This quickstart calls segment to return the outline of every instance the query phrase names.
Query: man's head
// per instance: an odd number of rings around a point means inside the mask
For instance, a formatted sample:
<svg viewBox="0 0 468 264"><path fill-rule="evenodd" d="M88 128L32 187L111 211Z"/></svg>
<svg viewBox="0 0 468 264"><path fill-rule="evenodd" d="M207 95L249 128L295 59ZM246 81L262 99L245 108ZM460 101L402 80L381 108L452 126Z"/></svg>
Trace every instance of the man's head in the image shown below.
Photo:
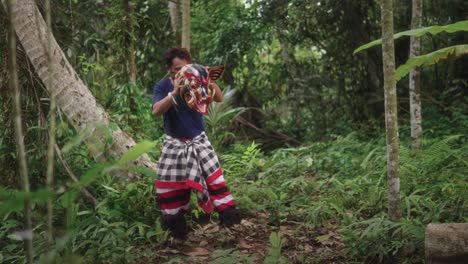
<svg viewBox="0 0 468 264"><path fill-rule="evenodd" d="M166 52L165 57L165 63L166 71L168 71L171 77L171 78L175 78L175 74L184 66L187 64L191 63L191 56L187 49L183 48L171 48Z"/></svg>

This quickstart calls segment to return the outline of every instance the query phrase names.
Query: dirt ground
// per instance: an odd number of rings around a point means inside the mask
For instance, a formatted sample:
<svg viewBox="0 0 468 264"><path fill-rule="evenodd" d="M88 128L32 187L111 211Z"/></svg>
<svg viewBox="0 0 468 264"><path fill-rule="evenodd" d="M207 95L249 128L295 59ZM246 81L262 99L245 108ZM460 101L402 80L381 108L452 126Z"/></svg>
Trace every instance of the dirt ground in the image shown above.
<svg viewBox="0 0 468 264"><path fill-rule="evenodd" d="M219 264L256 263L344 263L342 250L343 244L337 231L333 229L333 224L314 230L308 230L299 222L287 222L278 226L270 225L267 214L259 212L243 212L242 223L229 229L220 227L216 221L209 220L202 224L194 224L186 241L179 241L169 240L163 245L156 246L154 255L140 259L137 263L206 263ZM282 241L280 245L279 239L271 241L277 245L272 245L270 238L272 232L279 234Z"/></svg>

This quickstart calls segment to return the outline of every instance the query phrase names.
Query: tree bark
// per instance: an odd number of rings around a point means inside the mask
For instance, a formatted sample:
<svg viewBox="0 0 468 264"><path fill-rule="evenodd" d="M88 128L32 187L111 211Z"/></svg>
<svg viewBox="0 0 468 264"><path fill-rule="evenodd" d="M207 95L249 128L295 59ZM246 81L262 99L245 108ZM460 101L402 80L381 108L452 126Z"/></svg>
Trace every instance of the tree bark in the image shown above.
<svg viewBox="0 0 468 264"><path fill-rule="evenodd" d="M415 67L410 73L409 77L410 105L411 127L412 150L416 151L421 149L422 129L422 124L420 92L420 67ZM422 23L422 18L423 0L412 0L412 29L420 28ZM419 56L421 52L421 41L419 37L413 37L413 35L410 39L410 57Z"/></svg>
<svg viewBox="0 0 468 264"><path fill-rule="evenodd" d="M47 27L34 1L32 0L17 0L12 9L17 15L14 17L13 24L19 39L37 73L45 85L51 96L55 96L58 105L71 124L78 132L85 128L85 127L99 123L109 127L110 123L109 117L102 107L97 103L94 97L71 66L53 36L51 40L51 52L52 67L47 60L47 51L41 43L48 43L47 38ZM121 157L126 151L135 145L135 141L119 128L117 127L111 131L113 142L107 151L111 156L117 159ZM107 157L106 149L102 147L106 145L106 135L94 126L91 134L85 140L90 147L90 152L97 161L105 161ZM145 154L135 161L134 165L147 167L156 171L156 164L150 161L149 157ZM121 172L116 174L124 179L136 179L139 175L128 172ZM50 81L48 72L49 67L52 73Z"/></svg>
<svg viewBox="0 0 468 264"><path fill-rule="evenodd" d="M181 39L179 27L179 1L177 0L172 0L168 1L168 7L170 15L171 21L171 25L175 38L175 42L177 43L181 43Z"/></svg>
<svg viewBox="0 0 468 264"><path fill-rule="evenodd" d="M288 44L285 42L280 40L280 45L281 55L284 63L288 68L290 64L290 60Z"/></svg>
<svg viewBox="0 0 468 264"><path fill-rule="evenodd" d="M24 137L21 118L20 94L17 71L16 56L16 38L13 26L13 21L20 15L15 11L13 6L14 2L13 0L7 0L6 5L9 20L8 27L8 35L9 59L8 63L9 75L9 84L13 99L14 118L16 142L18 155L19 173L21 177L22 187L23 191L27 193L30 191L30 187L26 159L25 148L23 139ZM29 199L24 201L24 217L25 223L24 227L25 229L23 238L26 255L26 259L27 263L33 263L33 250L32 237L33 235L31 217L31 208Z"/></svg>
<svg viewBox="0 0 468 264"><path fill-rule="evenodd" d="M452 224L429 224L426 229L425 236L425 248L426 262L429 264L456 263L468 263L468 223L456 223Z"/></svg>
<svg viewBox="0 0 468 264"><path fill-rule="evenodd" d="M182 37L181 45L182 47L188 49L186 50L190 51L191 43L191 26L190 5L190 0L181 0L183 1L182 16L182 34L181 39Z"/></svg>
<svg viewBox="0 0 468 264"><path fill-rule="evenodd" d="M396 83L395 74L395 61L393 32L393 11L392 0L382 0L381 7L382 48L383 60L384 83L385 103L386 145L387 143L387 166L388 188L388 213L391 221L398 221L401 219L400 196L399 161L399 140L398 136L397 105Z"/></svg>

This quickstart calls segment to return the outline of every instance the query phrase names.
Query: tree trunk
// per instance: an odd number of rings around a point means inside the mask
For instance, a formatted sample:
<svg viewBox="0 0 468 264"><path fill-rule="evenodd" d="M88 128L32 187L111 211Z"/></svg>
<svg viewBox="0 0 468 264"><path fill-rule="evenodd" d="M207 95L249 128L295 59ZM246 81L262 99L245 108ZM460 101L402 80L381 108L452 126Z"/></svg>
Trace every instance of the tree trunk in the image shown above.
<svg viewBox="0 0 468 264"><path fill-rule="evenodd" d="M190 51L191 39L191 26L190 5L190 0L181 0L183 1L183 5L182 12L183 12L182 17L182 34L181 38L182 38L181 46L189 51Z"/></svg>
<svg viewBox="0 0 468 264"><path fill-rule="evenodd" d="M420 69L421 68L417 67L410 71L409 79L410 103L411 127L412 148L415 152L421 148L422 130L421 102L420 97ZM422 23L422 18L423 0L412 0L412 29L420 28ZM419 56L421 49L421 41L419 37L412 36L410 39L410 57Z"/></svg>
<svg viewBox="0 0 468 264"><path fill-rule="evenodd" d="M50 100L49 115L48 138L47 160L46 183L47 190L52 193L54 192L54 188L53 184L54 180L54 169L55 161L54 154L55 154L54 150L56 131L56 101L54 96L50 96ZM47 198L47 211L46 250L50 252L54 240L53 235L53 202L52 198ZM51 14L50 0L46 0L45 6L47 29L47 37L48 41L47 46L47 61L48 65L52 65L51 46L52 33ZM52 84L52 67L49 67L47 74L50 87Z"/></svg>
<svg viewBox="0 0 468 264"><path fill-rule="evenodd" d="M280 45L281 55L284 63L288 68L290 64L290 58L288 44L285 42L280 40Z"/></svg>
<svg viewBox="0 0 468 264"><path fill-rule="evenodd" d="M47 51L42 43L48 43L46 25L34 1L32 0L17 0L13 8L16 15L13 20L13 24L19 39L25 50L27 55L39 76L51 95L56 97L57 104L75 129L79 132L87 126L99 123L109 127L110 120L107 114L101 106L97 104L96 100L71 66L54 38L51 39L52 61L53 67L50 67L52 80L48 81L48 76L49 64L47 60ZM128 149L135 145L135 141L118 127L111 132L113 143L108 149L108 153L116 159L120 158ZM101 146L106 146L106 135L95 127L90 134L85 140L90 146L90 151L95 159L99 161L106 160L106 151ZM141 166L156 170L156 164L150 161L148 155L143 155L133 163L134 165ZM118 175L125 179L135 179L137 175L126 172Z"/></svg>
<svg viewBox="0 0 468 264"><path fill-rule="evenodd" d="M397 105L396 83L395 74L395 59L393 33L393 11L392 0L382 0L381 7L382 46L384 81L385 106L386 141L387 145L387 165L388 187L388 212L389 216L392 221L398 221L401 219L400 196L399 161L399 140L398 136Z"/></svg>
<svg viewBox="0 0 468 264"><path fill-rule="evenodd" d="M24 136L22 126L21 115L20 94L17 71L16 56L16 38L13 26L13 20L20 15L13 9L13 0L7 0L6 5L9 20L8 27L8 35L9 59L8 63L9 75L9 84L13 100L15 131L19 169L19 173L21 178L23 192L29 193L30 189L25 150L24 141L23 142ZM27 263L33 263L33 252L32 235L31 208L29 199L24 201L24 218L25 222L24 229L25 229L23 238L26 254L26 259Z"/></svg>
<svg viewBox="0 0 468 264"><path fill-rule="evenodd" d="M135 47L135 40L133 20L134 15L135 5L129 0L125 0L125 4L127 19L127 33L126 31L127 37L127 68L129 79L129 83L136 85L136 76L137 68L136 70Z"/></svg>
<svg viewBox="0 0 468 264"><path fill-rule="evenodd" d="M179 1L177 0L170 0L168 3L168 7L170 15L171 21L171 25L175 38L175 42L177 43L181 43L181 39L179 27Z"/></svg>
<svg viewBox="0 0 468 264"><path fill-rule="evenodd" d="M453 224L429 224L426 229L425 236L425 249L426 261L428 264L457 263L468 263L468 223L457 223Z"/></svg>
<svg viewBox="0 0 468 264"><path fill-rule="evenodd" d="M128 106L130 110L127 121L128 121L130 125L135 126L136 124L136 119L130 119L131 113L136 113L136 104L135 100L136 84L136 75L137 73L135 53L135 47L134 20L134 15L135 5L129 0L125 0L124 3L125 7L126 19L126 25L127 29L125 33L126 57L127 64L128 82L134 87L130 87L127 97Z"/></svg>

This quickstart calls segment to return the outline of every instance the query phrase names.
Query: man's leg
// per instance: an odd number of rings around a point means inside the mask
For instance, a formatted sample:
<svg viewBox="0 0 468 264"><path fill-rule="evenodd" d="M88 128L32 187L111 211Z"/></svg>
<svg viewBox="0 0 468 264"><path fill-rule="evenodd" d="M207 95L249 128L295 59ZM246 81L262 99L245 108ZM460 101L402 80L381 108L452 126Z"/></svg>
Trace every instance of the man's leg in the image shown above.
<svg viewBox="0 0 468 264"><path fill-rule="evenodd" d="M210 199L214 206L216 211L219 213L221 225L228 227L240 223L240 217L238 212L235 208L235 203L233 197L229 191L226 183L223 176L221 168L220 168L207 178L208 191L210 195Z"/></svg>
<svg viewBox="0 0 468 264"><path fill-rule="evenodd" d="M188 209L189 204L190 200L190 189L170 189L156 188L157 196L157 201L161 210L162 214L161 218L162 228L165 230L169 230L172 236L179 239L185 239L188 232L188 230L184 214Z"/></svg>

